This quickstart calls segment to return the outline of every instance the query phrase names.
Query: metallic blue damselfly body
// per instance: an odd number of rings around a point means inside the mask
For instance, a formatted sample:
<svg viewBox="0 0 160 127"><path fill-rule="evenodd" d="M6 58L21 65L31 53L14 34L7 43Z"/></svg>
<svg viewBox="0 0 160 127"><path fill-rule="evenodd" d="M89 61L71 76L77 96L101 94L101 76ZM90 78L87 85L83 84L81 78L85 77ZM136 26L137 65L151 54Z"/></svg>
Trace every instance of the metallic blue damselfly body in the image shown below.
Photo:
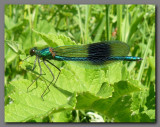
<svg viewBox="0 0 160 127"><path fill-rule="evenodd" d="M42 71L39 58L40 59L41 58L43 62L52 74L53 78L52 80L45 90L41 96L42 100L46 91L54 80L55 78L53 73L49 67L46 63L47 62L56 67L59 72L54 84L54 86L60 74L61 70L48 60L67 61L76 61L90 65L97 66L106 65L113 62L118 61L139 61L143 59L139 57L129 56L127 56L129 52L129 46L125 43L118 41L110 41L108 42L101 42L84 45L76 45L55 47L55 48L50 47L40 50L39 50L35 47L30 50L30 56L36 56L36 59L33 67L33 71L35 69L35 65L38 58L38 62L40 69L40 74L34 82L33 80L32 84L28 87L27 92L29 88L42 74Z"/></svg>

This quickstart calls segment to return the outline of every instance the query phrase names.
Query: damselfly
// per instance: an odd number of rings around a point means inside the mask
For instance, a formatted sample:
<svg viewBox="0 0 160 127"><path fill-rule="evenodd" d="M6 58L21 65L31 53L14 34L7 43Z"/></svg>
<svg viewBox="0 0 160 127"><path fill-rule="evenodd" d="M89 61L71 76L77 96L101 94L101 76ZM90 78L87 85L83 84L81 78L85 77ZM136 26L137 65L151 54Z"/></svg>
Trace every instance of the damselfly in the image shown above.
<svg viewBox="0 0 160 127"><path fill-rule="evenodd" d="M35 47L30 50L30 56L25 59L35 55L36 57L34 64L33 69L34 70L36 66L36 62L38 58L38 64L40 68L40 74L37 78L37 79L33 81L29 87L27 88L27 92L29 88L36 80L38 80L42 74L42 71L40 63L40 59L42 59L43 62L46 66L50 72L53 78L43 93L42 93L41 97L43 100L43 97L47 89L49 89L50 84L51 85L55 78L53 73L49 67L46 63L47 62L56 68L59 72L54 84L55 85L59 76L61 72L61 71L59 68L49 61L49 60L66 61L76 61L84 63L86 63L89 65L99 66L104 65L117 61L138 61L143 59L139 57L129 56L127 56L129 52L129 46L125 43L118 41L111 41L107 42L101 42L84 45L76 45L64 46L56 47L54 48L50 47L40 50Z"/></svg>

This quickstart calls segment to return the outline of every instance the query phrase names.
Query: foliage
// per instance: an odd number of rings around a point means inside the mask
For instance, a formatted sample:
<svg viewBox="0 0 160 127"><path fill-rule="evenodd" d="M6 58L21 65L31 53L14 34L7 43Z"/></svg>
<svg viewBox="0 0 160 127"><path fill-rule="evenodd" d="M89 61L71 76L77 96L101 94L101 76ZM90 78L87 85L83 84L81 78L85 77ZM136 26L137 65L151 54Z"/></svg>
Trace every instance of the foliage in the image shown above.
<svg viewBox="0 0 160 127"><path fill-rule="evenodd" d="M6 5L5 8L5 122L103 122L155 122L155 115L155 5ZM92 43L104 40L119 40L127 43L130 47L130 56L138 56L144 59L140 62L121 62L112 64L102 68L89 69L70 62L60 61L50 61L62 70L56 85L52 84L42 100L41 96L45 89L47 84L52 80L52 76L50 72L41 61L43 76L32 85L27 93L27 88L39 74L39 68L37 63L35 70L32 72L35 57L31 57L24 61L21 61L26 58L29 53L30 48L34 47L43 48L48 46L53 47L67 45L78 45ZM54 73L55 78L58 74L58 70L52 66L48 65Z"/></svg>

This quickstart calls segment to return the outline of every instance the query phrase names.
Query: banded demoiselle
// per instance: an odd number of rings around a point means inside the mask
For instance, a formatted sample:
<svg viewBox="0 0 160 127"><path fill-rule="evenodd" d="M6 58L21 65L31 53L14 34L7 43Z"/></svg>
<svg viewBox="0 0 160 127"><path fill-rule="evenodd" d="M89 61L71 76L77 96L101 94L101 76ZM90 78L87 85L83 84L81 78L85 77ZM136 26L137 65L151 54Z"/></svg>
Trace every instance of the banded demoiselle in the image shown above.
<svg viewBox="0 0 160 127"><path fill-rule="evenodd" d="M34 71L35 67L37 59L38 59L38 63L40 68L40 73L39 77L31 83L31 85L27 88L27 92L29 88L36 80L38 80L42 74L42 71L40 63L40 57L50 72L53 78L41 96L41 97L43 101L43 97L47 89L49 89L50 84L51 85L55 78L53 73L49 67L46 63L47 62L56 68L59 72L54 84L55 85L58 78L61 72L61 71L59 68L49 61L49 60L66 61L76 61L90 65L99 66L106 65L113 62L118 61L139 61L143 59L139 57L129 56L127 56L129 52L129 46L125 43L118 41L110 41L106 42L101 42L84 45L76 45L64 46L56 47L54 48L50 47L40 50L35 47L30 50L30 56L34 56L35 55L36 57L33 68ZM28 58L27 56L26 60Z"/></svg>

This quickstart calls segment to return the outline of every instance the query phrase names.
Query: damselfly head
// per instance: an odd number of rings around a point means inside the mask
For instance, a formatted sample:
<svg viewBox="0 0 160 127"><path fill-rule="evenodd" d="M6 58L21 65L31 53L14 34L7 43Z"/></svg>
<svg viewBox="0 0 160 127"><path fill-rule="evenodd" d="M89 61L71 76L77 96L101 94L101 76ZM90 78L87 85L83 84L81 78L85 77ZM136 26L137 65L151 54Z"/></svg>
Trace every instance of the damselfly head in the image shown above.
<svg viewBox="0 0 160 127"><path fill-rule="evenodd" d="M31 57L32 56L36 54L36 52L37 48L35 47L31 49L30 52Z"/></svg>

